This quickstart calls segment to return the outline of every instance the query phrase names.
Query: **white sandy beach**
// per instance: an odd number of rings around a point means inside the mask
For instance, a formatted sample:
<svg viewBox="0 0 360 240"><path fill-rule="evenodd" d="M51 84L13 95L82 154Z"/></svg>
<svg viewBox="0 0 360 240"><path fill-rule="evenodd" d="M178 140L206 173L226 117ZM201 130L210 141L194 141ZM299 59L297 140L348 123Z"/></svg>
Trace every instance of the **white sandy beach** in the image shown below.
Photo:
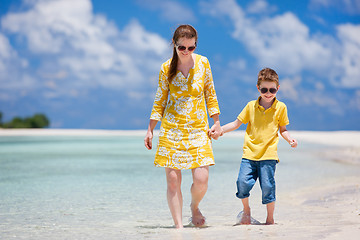
<svg viewBox="0 0 360 240"><path fill-rule="evenodd" d="M276 224L272 226L257 225L245 226L232 226L233 216L226 222L221 223L223 217L215 218L222 213L215 209L213 213L207 216L210 227L201 229L187 228L181 231L170 229L157 230L156 239L258 239L262 238L269 239L345 239L349 240L358 239L360 232L360 171L357 174L339 178L330 178L323 182L317 182L300 189L295 189L289 193L279 193L276 205L275 218ZM313 143L326 145L318 154L331 161L337 161L342 164L349 165L360 170L360 133L355 131L318 132L303 131L292 131L291 135L298 140L300 147L302 143ZM108 136L144 136L146 131L88 130L58 129L0 129L0 136L97 136L101 135ZM253 208L253 213L264 212L263 206ZM231 134L242 137L245 131L239 131ZM144 229L144 233L150 231L152 229Z"/></svg>

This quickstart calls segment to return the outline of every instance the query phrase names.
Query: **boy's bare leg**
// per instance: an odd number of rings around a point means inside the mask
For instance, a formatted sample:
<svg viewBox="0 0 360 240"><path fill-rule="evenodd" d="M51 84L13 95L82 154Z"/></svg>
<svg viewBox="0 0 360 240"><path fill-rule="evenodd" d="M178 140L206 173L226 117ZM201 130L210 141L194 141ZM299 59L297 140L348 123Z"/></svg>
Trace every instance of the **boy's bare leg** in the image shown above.
<svg viewBox="0 0 360 240"><path fill-rule="evenodd" d="M200 201L202 200L207 190L208 186L209 166L204 166L206 167L200 167L193 169L192 170L193 179L193 183L191 187L191 192L192 198L190 208L191 206L192 218L192 223L197 227L201 226L205 224L205 218L200 211L199 208Z"/></svg>
<svg viewBox="0 0 360 240"><path fill-rule="evenodd" d="M181 170L177 170L168 168L165 168L167 181L167 199L170 211L172 215L174 221L175 227L179 229L183 228L182 217L182 209L183 201L181 189Z"/></svg>
<svg viewBox="0 0 360 240"><path fill-rule="evenodd" d="M274 216L273 218L275 206L275 202L275 201L268 204L267 205L267 214L266 225L271 225L275 223L274 220Z"/></svg>
<svg viewBox="0 0 360 240"><path fill-rule="evenodd" d="M251 210L249 204L249 198L244 198L242 199L243 207L243 213L242 218L240 222L240 224L244 225L248 225L251 224Z"/></svg>

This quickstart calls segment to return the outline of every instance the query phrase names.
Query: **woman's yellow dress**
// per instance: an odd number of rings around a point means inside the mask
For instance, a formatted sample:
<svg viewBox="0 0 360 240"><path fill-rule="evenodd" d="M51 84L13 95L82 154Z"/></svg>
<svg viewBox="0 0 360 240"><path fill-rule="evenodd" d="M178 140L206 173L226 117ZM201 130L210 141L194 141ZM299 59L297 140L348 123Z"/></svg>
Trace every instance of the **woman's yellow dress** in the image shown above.
<svg viewBox="0 0 360 240"><path fill-rule="evenodd" d="M207 58L203 56L195 54L195 62L194 67L190 70L187 78L179 71L169 84L168 79L168 73L171 59L162 64L159 76L159 83L150 119L162 121L160 129L159 138L154 164L158 166L176 169L190 169L202 166L214 165L214 158L210 139L206 133L209 127L206 107L210 116L220 113L209 62Z"/></svg>

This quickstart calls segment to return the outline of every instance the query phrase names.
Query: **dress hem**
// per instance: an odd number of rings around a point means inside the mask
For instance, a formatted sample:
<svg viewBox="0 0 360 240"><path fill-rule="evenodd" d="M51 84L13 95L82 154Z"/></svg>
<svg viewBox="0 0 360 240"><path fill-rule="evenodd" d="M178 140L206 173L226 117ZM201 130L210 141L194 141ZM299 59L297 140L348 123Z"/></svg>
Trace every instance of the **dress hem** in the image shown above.
<svg viewBox="0 0 360 240"><path fill-rule="evenodd" d="M164 168L168 168L178 170L188 170L197 168L201 167L210 166L216 165L215 164L214 162L213 164L201 165L194 167L188 168L184 168L178 169L180 168L174 168L166 166L163 166L158 164L154 164L154 166L159 168L163 167Z"/></svg>

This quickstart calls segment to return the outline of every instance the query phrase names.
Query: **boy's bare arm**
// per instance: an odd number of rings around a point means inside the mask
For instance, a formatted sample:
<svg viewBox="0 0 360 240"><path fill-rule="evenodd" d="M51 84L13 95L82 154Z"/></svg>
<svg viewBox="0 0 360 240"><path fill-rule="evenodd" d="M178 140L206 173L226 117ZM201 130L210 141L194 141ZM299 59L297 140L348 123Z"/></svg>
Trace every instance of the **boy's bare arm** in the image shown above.
<svg viewBox="0 0 360 240"><path fill-rule="evenodd" d="M242 122L240 120L236 119L236 120L225 125L220 128L222 128L222 132L221 136L224 133L232 131L237 129L241 126Z"/></svg>
<svg viewBox="0 0 360 240"><path fill-rule="evenodd" d="M280 126L280 133L283 138L292 146L290 147L296 148L298 144L296 139L292 138L286 128L286 126Z"/></svg>

